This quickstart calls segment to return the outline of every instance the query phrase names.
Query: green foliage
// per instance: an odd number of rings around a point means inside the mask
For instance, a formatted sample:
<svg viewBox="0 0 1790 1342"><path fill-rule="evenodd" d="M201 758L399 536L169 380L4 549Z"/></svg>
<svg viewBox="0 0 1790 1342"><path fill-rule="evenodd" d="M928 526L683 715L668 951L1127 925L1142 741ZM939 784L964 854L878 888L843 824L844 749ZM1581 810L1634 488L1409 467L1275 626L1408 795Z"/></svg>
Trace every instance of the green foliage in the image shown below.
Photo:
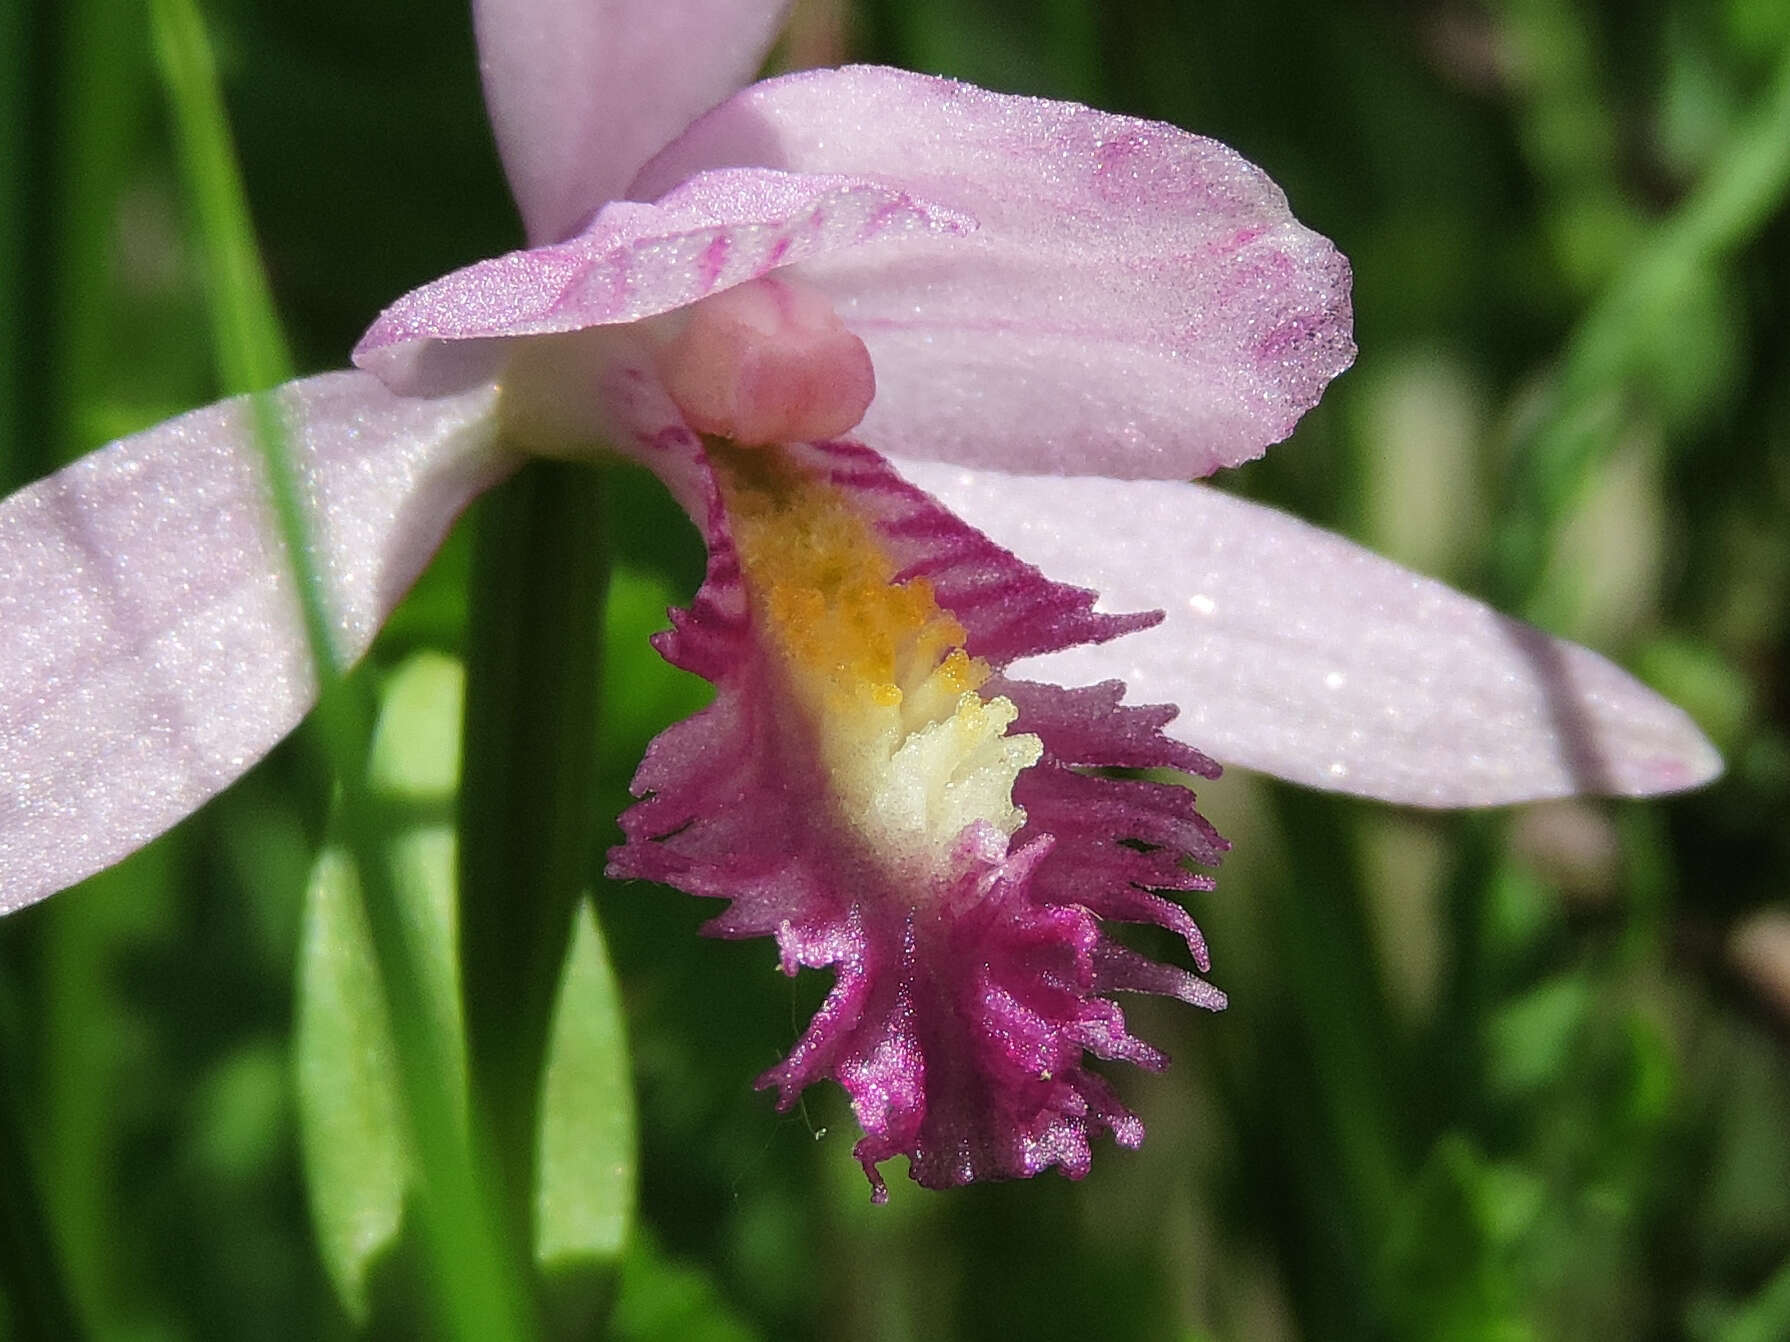
<svg viewBox="0 0 1790 1342"><path fill-rule="evenodd" d="M615 1266L628 1245L634 1217L636 1141L627 1044L618 992L602 936L588 901L579 903L544 1066L535 1197L534 1252L554 1299L554 1317L566 1333L601 1316Z"/></svg>
<svg viewBox="0 0 1790 1342"><path fill-rule="evenodd" d="M299 1123L319 1252L346 1313L361 1325L379 1313L369 1288L380 1273L386 1314L414 1300L424 1284L407 1279L406 1204L420 1176L407 1132L397 1053L355 864L341 846L321 852L308 885L300 950L293 1048ZM566 1327L601 1313L632 1219L635 1155L633 1108L619 1000L600 931L582 903L563 969L543 1073L532 1241L554 1315ZM457 661L426 651L405 661L385 683L368 762L369 798L386 818L381 839L402 921L419 943L434 1034L446 1042L450 1091L465 1094L465 1048L457 974L455 798L459 782L465 674Z"/></svg>
<svg viewBox="0 0 1790 1342"><path fill-rule="evenodd" d="M307 888L298 966L293 1065L306 1174L320 1254L345 1308L358 1323L368 1317L367 1281L374 1262L396 1249L407 1190L416 1176L405 1127L403 1094L396 1082L396 1051L354 859L334 844L320 853ZM455 840L450 811L458 782L463 674L457 662L424 652L398 668L385 688L368 764L373 798L395 819L384 839L404 920L431 949L423 958L436 1032L450 1042L446 1054L457 1063L464 1058L454 951ZM452 1089L463 1090L464 1077L453 1078Z"/></svg>

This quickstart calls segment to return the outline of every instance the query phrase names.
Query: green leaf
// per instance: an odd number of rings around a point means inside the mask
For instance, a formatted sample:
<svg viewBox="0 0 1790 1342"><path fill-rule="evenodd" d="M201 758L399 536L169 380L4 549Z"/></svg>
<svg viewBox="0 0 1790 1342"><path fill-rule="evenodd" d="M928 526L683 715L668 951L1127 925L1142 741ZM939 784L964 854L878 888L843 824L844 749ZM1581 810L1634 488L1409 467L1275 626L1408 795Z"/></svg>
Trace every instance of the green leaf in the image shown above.
<svg viewBox="0 0 1790 1342"><path fill-rule="evenodd" d="M395 1061L354 865L343 850L331 846L318 857L306 894L294 1043L295 1080L304 1169L322 1262L345 1309L359 1323L367 1314L366 1277L370 1263L394 1243L402 1217L404 1190L410 1174L396 1095L389 1079Z"/></svg>
<svg viewBox="0 0 1790 1342"><path fill-rule="evenodd" d="M553 1291L558 1314L587 1315L604 1307L617 1261L629 1238L634 1204L636 1156L634 1104L625 1029L617 987L598 924L588 897L578 907L548 1044L542 1092L535 1211L536 1258Z"/></svg>
<svg viewBox="0 0 1790 1342"><path fill-rule="evenodd" d="M354 861L341 846L333 844L318 857L308 886L300 959L294 1055L305 1170L323 1263L346 1310L359 1322L367 1318L369 1273L376 1260L396 1246L412 1171L396 1074L396 1057ZM458 662L434 652L411 658L386 685L369 763L371 795L385 818L392 877L403 919L428 954L418 959L432 974L423 987L438 1036L452 1041L449 1057L464 1066L454 949L455 840L451 820L458 770L460 706L464 677ZM464 1075L454 1078L455 1093L464 1093Z"/></svg>

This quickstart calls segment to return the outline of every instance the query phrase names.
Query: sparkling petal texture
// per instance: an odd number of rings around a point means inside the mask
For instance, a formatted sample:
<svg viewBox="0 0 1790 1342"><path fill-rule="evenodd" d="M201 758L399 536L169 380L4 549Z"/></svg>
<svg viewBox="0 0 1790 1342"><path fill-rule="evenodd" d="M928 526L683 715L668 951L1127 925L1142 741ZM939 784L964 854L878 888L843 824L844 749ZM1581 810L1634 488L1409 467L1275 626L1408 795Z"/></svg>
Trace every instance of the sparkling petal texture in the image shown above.
<svg viewBox="0 0 1790 1342"><path fill-rule="evenodd" d="M1250 458L1281 438L1352 358L1348 264L1329 242L1295 222L1278 187L1233 150L1172 127L879 67L801 73L753 85L698 121L642 170L629 194L650 200L701 170L747 165L876 179L976 218L980 227L970 237L930 237L830 254L804 267L804 278L829 291L846 324L868 344L879 392L858 437L889 454L1013 470L1184 479Z"/></svg>
<svg viewBox="0 0 1790 1342"><path fill-rule="evenodd" d="M312 664L243 400L196 411L102 449L0 502L0 913L31 903L118 860L178 821L235 779L295 726L316 695ZM510 469L512 461L492 448L494 388L484 386L441 400L399 399L368 375L349 372L295 382L280 392L341 655L358 657L467 501Z"/></svg>
<svg viewBox="0 0 1790 1342"><path fill-rule="evenodd" d="M749 81L782 24L790 0L474 0L473 9L486 97L503 162L531 242L552 242L574 233L598 207L620 194L637 167L697 114Z"/></svg>
<svg viewBox="0 0 1790 1342"><path fill-rule="evenodd" d="M1225 761L1315 786L1424 807L1491 805L1580 793L1646 795L1694 787L1720 773L1720 757L1685 714L1588 649L1559 640L1294 517L1199 485L1013 476L901 461L900 471L972 524L1062 579L1096 589L1114 607L1167 606L1162 624L1114 644L1068 650L1024 664L1025 673L1068 684L1121 677L1134 695L1182 705L1170 731Z"/></svg>
<svg viewBox="0 0 1790 1342"><path fill-rule="evenodd" d="M898 246L936 232L960 234L974 227L969 216L924 201L892 186L835 175L798 175L760 170L726 170L697 175L671 189L655 205L620 200L605 207L585 231L567 242L516 252L459 270L410 293L388 308L361 339L353 359L399 391L430 390L444 379L433 370L440 359L451 360L446 378L459 377L466 350L433 350L432 341L474 342L568 333L592 327L619 325L666 313L785 265L880 240Z"/></svg>
<svg viewBox="0 0 1790 1342"><path fill-rule="evenodd" d="M1207 890L1208 879L1186 871L1183 857L1211 864L1226 846L1195 811L1191 791L1157 782L1108 780L1082 771L1089 766L1165 767L1214 774L1206 757L1160 733L1173 709L1120 707L1117 684L1072 691L998 676L988 687L1019 707L1014 729L1042 739L1043 760L1020 774L1014 796L1028 814L1012 838L979 821L960 832L946 876L918 893L847 840L805 725L795 720L749 598L721 492L710 486L701 518L711 551L707 581L657 645L669 661L715 682L715 703L654 741L632 786L642 800L621 819L626 841L609 855L612 876L645 878L732 903L709 927L724 937L775 936L786 972L829 967L837 976L827 1000L788 1058L761 1079L788 1109L806 1086L830 1076L846 1089L865 1134L856 1151L881 1198L879 1162L904 1153L918 1182L935 1187L1034 1174L1055 1165L1074 1178L1088 1169L1090 1137L1107 1130L1125 1146L1141 1141L1142 1127L1084 1062L1085 1054L1158 1068L1165 1059L1130 1034L1106 991L1147 991L1217 1009L1224 997L1190 970L1144 960L1105 938L1101 919L1155 924L1178 932L1203 970L1206 949L1184 908L1154 892ZM904 581L922 578L966 633L966 651L994 665L1147 627L1154 617L1107 617L1091 611L1092 594L1054 584L900 481L876 453L838 443L791 450L809 472L846 492L873 527ZM701 471L695 441L666 436L664 474L688 479Z"/></svg>

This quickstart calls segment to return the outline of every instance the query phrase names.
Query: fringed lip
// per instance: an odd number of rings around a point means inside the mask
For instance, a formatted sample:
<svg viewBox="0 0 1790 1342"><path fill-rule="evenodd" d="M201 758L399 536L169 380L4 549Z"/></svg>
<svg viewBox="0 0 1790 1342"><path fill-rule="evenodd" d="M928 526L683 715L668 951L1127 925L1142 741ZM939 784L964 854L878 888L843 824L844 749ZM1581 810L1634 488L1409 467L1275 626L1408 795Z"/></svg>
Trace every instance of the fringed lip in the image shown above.
<svg viewBox="0 0 1790 1342"><path fill-rule="evenodd" d="M1132 1035L1110 991L1151 991L1216 1010L1224 996L1198 975L1210 965L1203 940L1185 908L1163 894L1209 890L1211 880L1188 866L1216 862L1226 847L1179 783L1107 776L1110 769L1217 773L1210 760L1161 733L1173 709L1122 705L1118 684L1073 691L1007 678L1001 670L1014 659L1146 628L1155 617L1099 614L1092 593L1055 584L902 481L878 455L854 443L779 448L790 469L841 497L882 547L892 582L923 584L992 673L982 690L1014 705L1013 730L1038 739L1037 762L1017 773L1011 795L1024 820L1012 833L984 820L965 825L927 875L880 859L840 815L811 725L794 709L723 491L710 478L705 529L710 551L707 581L657 645L670 662L714 681L713 705L655 740L633 785L640 802L621 818L626 841L610 854L610 871L730 901L708 930L720 936L775 938L784 970L830 969L835 983L789 1056L759 1079L789 1109L808 1086L830 1078L845 1089L864 1134L856 1149L879 1202L888 1195L879 1164L905 1155L913 1179L928 1187L1089 1169L1092 1140L1104 1132L1126 1147L1142 1141L1142 1126L1089 1064L1090 1058L1160 1068L1167 1058ZM1183 938L1195 969L1146 960L1111 939L1107 920L1158 924Z"/></svg>

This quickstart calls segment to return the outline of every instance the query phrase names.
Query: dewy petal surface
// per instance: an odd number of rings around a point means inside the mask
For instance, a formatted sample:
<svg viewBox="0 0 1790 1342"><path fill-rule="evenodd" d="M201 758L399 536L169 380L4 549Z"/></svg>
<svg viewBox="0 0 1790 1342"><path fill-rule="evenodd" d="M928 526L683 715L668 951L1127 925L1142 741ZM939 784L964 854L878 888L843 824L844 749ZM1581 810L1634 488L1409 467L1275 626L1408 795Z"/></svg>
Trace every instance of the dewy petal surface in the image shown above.
<svg viewBox="0 0 1790 1342"><path fill-rule="evenodd" d="M803 268L871 351L879 390L859 435L881 452L1009 470L1184 479L1256 456L1284 435L1353 356L1347 263L1329 242L1294 221L1275 183L1230 148L1168 126L888 69L853 67L793 75L753 85L704 117L643 168L628 194L651 200L701 170L746 165L877 179L977 219L975 234L836 253Z"/></svg>
<svg viewBox="0 0 1790 1342"><path fill-rule="evenodd" d="M1555 638L1292 516L1194 484L1027 478L900 461L900 471L970 523L1062 580L1096 589L1111 609L1164 608L1163 624L1105 646L1070 649L1019 664L1019 673L1068 684L1122 677L1134 699L1178 703L1182 713L1166 730L1220 759L1313 786L1415 805L1443 807L1499 804L1585 792L1640 796L1694 787L1720 773L1720 757L1685 714L1596 653Z"/></svg>
<svg viewBox="0 0 1790 1342"><path fill-rule="evenodd" d="M296 725L316 695L311 659L243 399L200 409L100 450L0 502L0 913L26 905L113 863L166 829L235 779ZM438 400L399 400L367 374L348 371L299 381L279 392L341 655L356 657L419 572L464 504L514 465L493 446L495 388L486 385Z"/></svg>
<svg viewBox="0 0 1790 1342"><path fill-rule="evenodd" d="M790 0L475 0L473 7L486 98L504 166L532 243L551 242L575 232L600 205L617 196L640 164L698 114L752 78L782 24Z"/></svg>
<svg viewBox="0 0 1790 1342"><path fill-rule="evenodd" d="M889 185L836 175L802 175L750 169L703 173L670 189L657 203L615 202L606 207L583 233L563 243L516 252L461 269L404 296L378 317L355 350L354 361L401 391L429 390L439 378L431 371L431 355L450 357L450 377L461 376L462 354L433 346L432 342L479 342L563 333L628 323L671 311L784 266L879 241L904 247L933 232L961 234L975 227L972 219Z"/></svg>

